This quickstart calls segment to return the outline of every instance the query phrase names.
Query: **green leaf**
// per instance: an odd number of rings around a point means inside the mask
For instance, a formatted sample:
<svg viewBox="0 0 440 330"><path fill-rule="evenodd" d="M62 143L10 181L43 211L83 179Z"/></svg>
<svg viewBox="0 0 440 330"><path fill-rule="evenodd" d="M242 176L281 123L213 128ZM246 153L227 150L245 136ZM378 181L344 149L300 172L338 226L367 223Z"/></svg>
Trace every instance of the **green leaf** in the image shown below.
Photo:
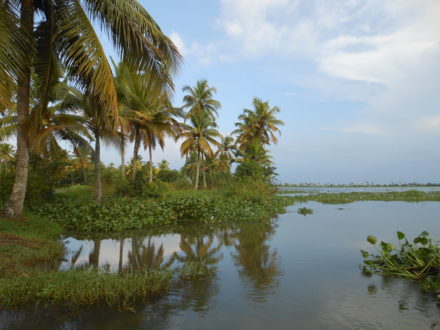
<svg viewBox="0 0 440 330"><path fill-rule="evenodd" d="M361 250L361 253L364 258L368 258L369 257L369 253L367 251L363 250Z"/></svg>
<svg viewBox="0 0 440 330"><path fill-rule="evenodd" d="M429 236L429 233L427 231L423 231L419 236Z"/></svg>
<svg viewBox="0 0 440 330"><path fill-rule="evenodd" d="M401 240L405 238L405 234L399 231L397 231L397 236L399 240Z"/></svg>
<svg viewBox="0 0 440 330"><path fill-rule="evenodd" d="M375 236L369 235L367 238L367 240L370 244L375 245L377 241L377 238Z"/></svg>

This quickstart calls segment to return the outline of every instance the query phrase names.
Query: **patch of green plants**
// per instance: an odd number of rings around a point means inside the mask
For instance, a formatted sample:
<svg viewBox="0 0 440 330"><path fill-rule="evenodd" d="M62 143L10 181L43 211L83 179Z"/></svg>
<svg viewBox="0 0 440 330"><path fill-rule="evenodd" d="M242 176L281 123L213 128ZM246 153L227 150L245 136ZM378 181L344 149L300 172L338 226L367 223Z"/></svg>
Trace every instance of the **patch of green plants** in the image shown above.
<svg viewBox="0 0 440 330"><path fill-rule="evenodd" d="M297 213L302 215L304 216L313 214L314 212L313 210L306 207L301 207L303 208L298 208Z"/></svg>
<svg viewBox="0 0 440 330"><path fill-rule="evenodd" d="M425 290L436 293L440 300L440 245L429 237L429 233L424 231L411 242L409 242L404 233L397 231L397 237L400 243L397 247L390 243L384 242L377 243L377 238L373 236L368 236L366 240L377 248L377 254L372 254L361 249L361 253L364 259L363 272L367 274L378 273L387 276L401 277L420 282Z"/></svg>
<svg viewBox="0 0 440 330"><path fill-rule="evenodd" d="M214 192L206 192L200 193L175 194L165 199L111 198L100 204L90 202L85 204L67 203L54 203L45 205L35 210L38 215L58 223L68 230L78 232L108 232L106 233L133 230L144 228L182 223L186 221L196 221L202 223L215 223L227 221L233 221L252 220L269 217L285 211L285 207L293 202L290 198L273 196L258 200L258 199L228 196Z"/></svg>
<svg viewBox="0 0 440 330"><path fill-rule="evenodd" d="M72 306L104 305L114 308L132 310L137 305L167 292L171 282L172 272L167 270L153 270L142 272L116 274L90 269L86 270L77 270L62 272L58 271L34 273L30 276L20 276L8 278L0 278L0 309L9 308L14 308L29 304L56 304Z"/></svg>
<svg viewBox="0 0 440 330"><path fill-rule="evenodd" d="M440 192L426 192L411 190L412 191L396 192L384 192L380 193L364 192L338 193L327 193L313 194L298 196L292 196L296 202L316 201L326 204L340 204L351 203L357 201L402 201L411 202L434 201L440 201Z"/></svg>

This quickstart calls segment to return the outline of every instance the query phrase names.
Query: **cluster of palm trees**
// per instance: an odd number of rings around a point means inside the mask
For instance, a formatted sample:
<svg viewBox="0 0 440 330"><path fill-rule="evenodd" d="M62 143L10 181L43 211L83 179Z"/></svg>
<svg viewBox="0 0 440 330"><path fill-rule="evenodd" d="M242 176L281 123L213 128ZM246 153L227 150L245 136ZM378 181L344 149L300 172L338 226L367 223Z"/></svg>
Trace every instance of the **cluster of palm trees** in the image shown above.
<svg viewBox="0 0 440 330"><path fill-rule="evenodd" d="M0 142L16 134L17 140L15 159L15 179L11 195L3 211L4 216L15 217L22 214L27 182L30 151L46 159L65 153L63 146L69 143L78 161L76 167L86 169L88 156L92 155L94 166L95 200L101 203L102 193L100 158L101 143L117 145L120 152L123 174L134 180L140 164L140 147L149 151L149 181L153 181L153 168L152 151L157 147L164 148L166 137L182 140L180 151L186 158L186 170L196 190L201 177L206 188L206 177L216 172L229 172L234 161L245 163L250 161L265 167L271 162L266 146L277 141L275 134L282 122L275 118L278 108L270 108L269 103L254 98L254 110L244 110L237 124L236 139L231 136L222 137L217 128L216 118L221 105L214 97L216 90L205 80L198 81L195 87L185 86L184 106L177 108L171 102L173 87L172 75L181 63L181 56L172 41L164 35L147 11L134 0L113 0L0 0L0 40L4 45L0 50ZM104 31L108 33L121 59L121 63L109 62L91 23L92 20L100 22ZM134 144L132 161L125 172L125 152L128 140ZM6 160L6 156L2 156L2 165Z"/></svg>
<svg viewBox="0 0 440 330"><path fill-rule="evenodd" d="M0 41L3 45L0 49L0 112L15 112L17 144L15 172L15 179L11 195L3 212L6 217L14 217L22 214L28 174L29 152L34 140L32 133L50 127L45 134L63 138L69 133L62 129L55 120L47 115L55 110L49 108L54 87L58 81L59 66L64 67L66 79L86 96L88 107L88 124L92 124L96 145L95 154L99 148L99 138L107 126L118 127L119 110L117 90L110 64L93 26L92 21L100 23L103 30L109 37L122 60L137 70L145 73L152 82L163 82L168 89L173 89L171 75L177 68L181 60L181 56L173 43L162 31L150 15L137 1L129 0L0 0ZM31 97L31 84L34 76L38 77L35 92L36 98ZM78 128L72 127L73 133Z"/></svg>

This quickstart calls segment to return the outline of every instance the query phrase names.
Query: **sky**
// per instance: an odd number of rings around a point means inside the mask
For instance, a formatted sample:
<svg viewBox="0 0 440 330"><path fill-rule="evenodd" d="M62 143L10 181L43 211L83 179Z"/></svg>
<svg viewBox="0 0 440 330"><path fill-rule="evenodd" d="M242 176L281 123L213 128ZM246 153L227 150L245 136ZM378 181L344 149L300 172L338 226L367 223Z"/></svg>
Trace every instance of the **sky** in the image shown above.
<svg viewBox="0 0 440 330"><path fill-rule="evenodd" d="M207 79L210 85L217 89L216 99L221 102L218 121L220 131L226 135L232 131L237 118L244 108L251 108L253 98L258 97L281 109L279 117L285 124L278 144L270 148L281 182L347 183L440 182L440 0L171 0L151 1L139 0L179 48L184 57L184 62L175 78L176 89L174 99L175 106L182 106L182 86L195 84L199 79ZM169 160L172 168L179 168L184 164L179 152L179 144L170 140L163 151L154 151L154 161ZM114 148L106 147L102 157L104 162L120 165L120 158ZM109 55L115 57L111 45L104 39L103 44ZM128 150L126 158L131 156L132 150Z"/></svg>

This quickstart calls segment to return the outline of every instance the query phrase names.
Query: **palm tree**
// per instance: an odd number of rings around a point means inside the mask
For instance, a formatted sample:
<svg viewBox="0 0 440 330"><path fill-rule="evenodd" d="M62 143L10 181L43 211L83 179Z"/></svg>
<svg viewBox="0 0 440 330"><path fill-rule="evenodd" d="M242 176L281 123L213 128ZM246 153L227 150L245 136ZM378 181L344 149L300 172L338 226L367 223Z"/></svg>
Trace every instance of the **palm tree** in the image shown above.
<svg viewBox="0 0 440 330"><path fill-rule="evenodd" d="M29 137L25 127L30 111L31 72L35 71L42 81L39 105L35 110L44 112L48 105L48 98L55 64L57 59L62 62L72 82L100 104L99 111L111 113L117 117L117 95L111 69L102 46L92 25L91 20L98 21L110 37L121 58L140 70L148 72L158 80L167 81L167 85L172 89L172 82L169 73L178 66L181 58L174 44L162 32L159 27L148 13L137 1L131 0L37 0L24 0L20 1L0 1L0 40L2 44L0 51L0 109L11 107L11 100L16 88L17 136L17 151L16 174L11 196L4 210L4 215L10 217L22 215L27 183L29 154Z"/></svg>
<svg viewBox="0 0 440 330"><path fill-rule="evenodd" d="M191 152L195 151L197 155L197 161L194 190L197 190L199 186L199 179L201 158L202 154L210 155L211 157L214 153L210 144L217 146L220 144L215 139L215 137L221 137L221 135L215 127L215 122L206 114L203 113L196 116L194 114L190 119L192 125L183 124L183 129L178 138L184 138L180 149L182 156L191 154Z"/></svg>
<svg viewBox="0 0 440 330"><path fill-rule="evenodd" d="M229 164L228 168L230 168L231 164L233 163L235 159L234 154L235 153L237 152L237 148L233 137L231 136L227 136L222 138L218 149L215 155L217 160L221 161L223 163L227 163Z"/></svg>
<svg viewBox="0 0 440 330"><path fill-rule="evenodd" d="M237 141L241 150L245 150L250 145L257 140L262 145L267 145L272 142L276 144L278 140L275 133L281 133L278 127L285 124L280 120L276 119L275 115L281 111L277 106L271 108L268 102L264 102L260 99L254 98L253 102L254 110L244 109L243 114L239 116L240 122L236 123L237 128L233 133L238 133Z"/></svg>
<svg viewBox="0 0 440 330"><path fill-rule="evenodd" d="M212 120L215 120L215 116L218 115L217 109L220 109L221 105L219 101L213 99L213 95L216 93L216 89L212 87L209 87L207 80L201 80L197 82L196 87L185 86L182 91L189 93L183 97L184 104L183 108L188 108L189 110L185 117L186 120L192 116L197 116L201 114L208 114Z"/></svg>
<svg viewBox="0 0 440 330"><path fill-rule="evenodd" d="M172 107L169 94L166 87L166 81L163 81L161 87L159 82L152 83L150 75L133 69L129 64L122 62L115 66L117 87L120 97L121 115L131 128L131 139L134 143L133 166L139 159L139 150L142 140L144 144L144 147L149 149L150 167L150 183L152 180L152 150L158 145L163 149L165 136L176 136L179 125L173 116L181 116L181 111ZM134 180L136 173L135 166L130 174Z"/></svg>

